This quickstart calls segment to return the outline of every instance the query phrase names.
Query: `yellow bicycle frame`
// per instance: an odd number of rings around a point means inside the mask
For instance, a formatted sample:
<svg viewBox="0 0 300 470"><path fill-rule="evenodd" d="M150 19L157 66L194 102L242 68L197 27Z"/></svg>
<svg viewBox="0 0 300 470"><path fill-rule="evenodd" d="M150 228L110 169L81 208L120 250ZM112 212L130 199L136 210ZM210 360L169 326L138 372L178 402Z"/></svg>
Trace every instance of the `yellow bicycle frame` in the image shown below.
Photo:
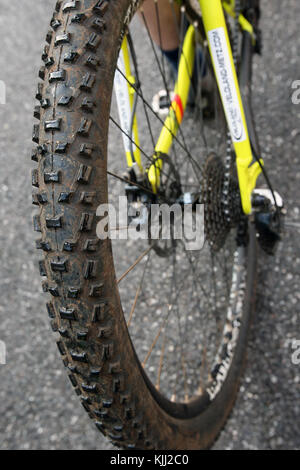
<svg viewBox="0 0 300 470"><path fill-rule="evenodd" d="M261 171L261 166L253 157L241 95L224 14L224 9L229 15L234 16L234 0L199 0L203 21L216 78L227 121L236 155L236 160L241 198L244 214L250 214L252 209L251 198L252 192L256 185L256 181ZM195 30L192 24L188 29L185 37L179 64L178 75L169 112L164 124L155 148L154 163L148 168L148 178L154 193L158 190L160 182L160 174L163 164L163 155L168 154L174 138L182 121L186 106L193 72L195 53ZM134 83L134 79L130 71L130 62L127 42L125 37L121 49L125 65L125 71L129 89L131 108L133 102L134 88L129 85ZM254 38L252 25L240 14L239 21L242 28L250 33ZM138 129L135 117L134 119L134 132L135 142L138 142ZM127 153L127 162L130 167L133 163L131 156ZM136 160L142 170L140 156L137 151Z"/></svg>
<svg viewBox="0 0 300 470"><path fill-rule="evenodd" d="M220 93L227 121L232 137L235 151L239 182L242 205L245 214L250 214L252 209L251 198L252 191L255 187L257 178L261 171L261 167L257 161L253 161L253 156L247 126L241 95L235 67L224 14L223 6L221 0L199 0L205 29L209 44L210 51ZM224 95L224 86L222 89L222 83L225 75L232 78L234 87L231 93L236 94L239 109L236 109L242 119L243 133L241 139L235 139L232 131L232 127L228 113L227 104ZM225 59L226 64L223 69L220 69L220 64L216 63L219 58L217 47L222 48L220 60ZM214 42L214 34L216 34L218 39L217 46ZM220 37L225 38L225 43L220 44Z"/></svg>
<svg viewBox="0 0 300 470"><path fill-rule="evenodd" d="M123 83L124 79L117 71L115 79L115 85L117 101L122 127L129 127L129 122L126 122L126 117L128 121L130 121L133 107L135 90L134 88L135 84L135 78L131 73L131 69L130 56L127 38L125 35L121 48L118 61L118 67L127 79L127 84L120 84L121 91L117 92L118 79ZM143 169L141 159L141 154L139 144L139 138L136 114L133 118L133 139L134 143L133 148L133 157L132 155L129 149L129 138L124 135L124 143L128 168L134 165L133 158L139 167L140 172L143 172ZM126 129L128 133L130 129ZM124 120L125 118L126 126Z"/></svg>

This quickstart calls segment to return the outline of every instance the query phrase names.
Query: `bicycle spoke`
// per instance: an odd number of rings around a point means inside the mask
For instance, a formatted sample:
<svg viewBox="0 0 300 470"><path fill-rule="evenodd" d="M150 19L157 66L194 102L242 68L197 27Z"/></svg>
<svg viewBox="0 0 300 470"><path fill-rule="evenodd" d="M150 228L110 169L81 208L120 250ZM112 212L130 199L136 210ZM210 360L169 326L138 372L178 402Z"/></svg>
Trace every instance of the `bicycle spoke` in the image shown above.
<svg viewBox="0 0 300 470"><path fill-rule="evenodd" d="M153 247L151 244L137 259L125 272L118 280L117 282L118 284L133 270L152 249Z"/></svg>
<svg viewBox="0 0 300 470"><path fill-rule="evenodd" d="M202 173L203 175L203 171L199 164L192 156L189 150L187 149L186 144L184 144L178 140L178 138L172 131L169 127L167 127L163 120L160 117L153 109L151 105L146 101L139 91L128 79L118 67L116 68L119 72L141 98L147 107L151 112L157 119L168 131L172 136L172 137L185 152L187 154L188 158L190 158L193 163L198 169L201 175ZM195 174L197 175L196 171Z"/></svg>
<svg viewBox="0 0 300 470"><path fill-rule="evenodd" d="M134 69L137 81L140 87L140 91L142 98L143 96L142 84L139 77L138 63L137 62L133 41L132 41L130 33L129 32L127 36L129 45L134 66ZM151 125L147 109L143 100L143 106L148 128L152 143L153 149L155 148L155 142Z"/></svg>
<svg viewBox="0 0 300 470"><path fill-rule="evenodd" d="M128 329L129 328L133 317L139 296L142 290L142 287L144 280L145 275L150 257L151 252L150 252L146 261L142 275L141 280L138 286L135 296L134 301L132 306L127 324Z"/></svg>
<svg viewBox="0 0 300 470"><path fill-rule="evenodd" d="M106 172L108 175L113 177L127 184L133 184L130 180L119 175L111 171L107 170ZM138 187L144 191L154 196L155 196L155 193L149 189L140 184L134 181L134 185Z"/></svg>
<svg viewBox="0 0 300 470"><path fill-rule="evenodd" d="M154 0L155 8L155 12L158 30L159 37L159 41L161 52L161 56L162 68L164 77L166 76L165 69L164 57L163 52L162 41L161 28L159 16L158 1L156 0Z"/></svg>
<svg viewBox="0 0 300 470"><path fill-rule="evenodd" d="M168 309L167 308L167 313L159 330L147 353L147 354L142 364L143 366L144 368L146 364L162 332L166 326L170 315L172 311L173 307L174 306L170 303L170 299L169 297L169 302L167 303ZM182 288L182 286L181 286L177 293L177 298L178 298L181 292Z"/></svg>
<svg viewBox="0 0 300 470"><path fill-rule="evenodd" d="M168 317L168 316L166 317L164 321L159 330L155 338L150 347L144 360L142 363L143 368L145 368L147 362L153 350L156 345L159 338L166 325Z"/></svg>
<svg viewBox="0 0 300 470"><path fill-rule="evenodd" d="M160 358L158 373L156 385L156 387L159 391L160 387L160 381L163 365L164 355L165 351L166 339L166 335L164 335L163 341Z"/></svg>
<svg viewBox="0 0 300 470"><path fill-rule="evenodd" d="M226 316L230 290L229 274L232 267L231 249L222 248L218 253L214 253L207 242L197 255L188 250L183 240L178 240L174 245L160 236L159 240L155 240L124 272L118 280L121 290L125 292L131 285L129 274L148 256L141 273L136 274L134 297L125 309L128 313L127 324L131 334L139 331L145 319L136 314L137 307L147 310L148 320L155 325L156 331L147 336L147 349L143 344L141 363L157 390L170 396L172 401L186 403L194 396L203 393L210 380L210 372L216 356L216 345L221 344L224 320ZM154 0L152 28L156 28L158 50L154 43L147 24L147 19L143 11L140 15L148 41L142 47L143 54L147 51L152 54L156 75L145 76L140 66L143 58L139 57L134 36L129 34L129 47L133 65L134 84L117 66L117 70L126 83L132 87L139 104L134 110L138 120L144 119L144 127L139 126L139 144L131 131L124 131L112 115L110 119L117 130L121 131L140 152L144 160L154 165L155 135L163 127L172 135L173 141L170 151L171 161L180 180L180 188L202 201L203 171L208 156L213 152L225 162L227 139L227 129L223 125L224 116L220 107L216 87L212 89L210 106L212 117L208 125L204 109L202 92L206 77L204 67L211 67L207 44L200 44L196 33L195 38L195 58L193 81L190 69L188 72L196 103L194 115L187 116L178 128L176 136L151 104L151 93L162 83L170 102L170 89L166 72L167 61L163 51L163 34L159 4ZM185 10L182 6L175 24L179 40L179 56L188 63L183 50L184 37L186 32ZM166 163L160 171L161 194L157 197L170 206L163 189L172 186L173 178L169 167ZM168 381L169 363L175 367L175 372L169 379L170 389L165 388ZM198 325L197 341L190 341L194 324ZM151 188L145 188L140 182L135 185L142 188L157 201ZM114 176L125 183L131 184L127 179L110 172ZM174 21L176 16L172 0L171 1ZM192 132L197 136L193 141L190 137ZM198 366L196 373L194 362L196 357ZM150 252L154 261L149 265ZM158 83L150 83L153 76ZM196 87L194 75L199 78ZM115 227L115 231L127 228ZM165 259L166 271L162 268ZM144 278L147 271L147 284ZM132 245L133 252L138 250Z"/></svg>
<svg viewBox="0 0 300 470"><path fill-rule="evenodd" d="M110 118L110 119L117 128L131 141L131 143L135 145L141 152L150 163L151 164L153 164L153 157L151 157L145 153L145 152L132 138L129 134L125 131L120 126L114 119L111 115ZM162 169L159 171L163 174L165 174L163 169ZM155 195L155 193L151 192L151 193ZM127 181L130 183L133 183L129 181ZM138 185L136 182L135 185Z"/></svg>
<svg viewBox="0 0 300 470"><path fill-rule="evenodd" d="M183 144L181 143L172 131L168 128L160 117L155 112L152 107L144 98L135 85L134 86L117 66L118 73L119 72L133 89L134 89L138 96L140 96L143 102L156 117L171 134L173 138L186 152L188 156L201 172L202 171L198 164L192 157L188 149L183 135L181 126L179 124L179 132L183 140ZM155 59L159 69L160 74L162 77L166 91L169 92L164 74L161 67L155 48L153 41L150 34L145 16L141 8L141 13L147 32L151 45L154 55Z"/></svg>
<svg viewBox="0 0 300 470"><path fill-rule="evenodd" d="M180 361L182 368L184 382L185 400L186 401L188 400L187 387L187 377L185 360L185 356L183 348L183 344L185 344L183 338L181 326L180 321L180 317L178 305L176 305L175 312L176 310L177 325L179 336L179 342L178 342L181 355L180 357ZM178 282L175 265L176 265L176 254L175 252L172 258L173 272L173 278L175 290L177 293L178 289ZM182 280L181 283L182 288L184 284Z"/></svg>

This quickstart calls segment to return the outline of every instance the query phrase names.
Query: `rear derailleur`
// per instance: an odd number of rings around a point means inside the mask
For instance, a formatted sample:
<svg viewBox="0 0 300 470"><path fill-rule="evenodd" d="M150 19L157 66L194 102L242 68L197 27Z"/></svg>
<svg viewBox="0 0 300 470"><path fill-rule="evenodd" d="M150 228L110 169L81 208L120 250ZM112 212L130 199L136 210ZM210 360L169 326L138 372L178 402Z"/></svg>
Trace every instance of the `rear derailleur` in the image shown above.
<svg viewBox="0 0 300 470"><path fill-rule="evenodd" d="M281 239L281 235L283 230L283 217L286 212L284 208L283 200L279 194L268 189L255 189L252 198L252 203L255 223L258 241L261 247L267 254L271 255L275 254L278 243Z"/></svg>

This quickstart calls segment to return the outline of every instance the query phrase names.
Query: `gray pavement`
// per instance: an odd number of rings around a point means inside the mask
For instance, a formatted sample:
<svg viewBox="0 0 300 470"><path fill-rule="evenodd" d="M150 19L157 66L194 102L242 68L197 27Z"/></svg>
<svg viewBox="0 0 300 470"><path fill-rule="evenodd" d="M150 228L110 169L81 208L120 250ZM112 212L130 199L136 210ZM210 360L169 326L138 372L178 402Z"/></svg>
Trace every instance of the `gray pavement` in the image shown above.
<svg viewBox="0 0 300 470"><path fill-rule="evenodd" d="M0 449L110 449L111 445L95 430L72 390L59 358L48 323L37 265L38 256L34 248L31 218L33 211L31 205L30 162L33 98L37 83L37 76L44 39L55 2L54 0L2 0L0 16L0 80L5 82L7 89L7 105L0 105L0 216L0 339L7 344L7 366L0 366ZM235 408L223 432L215 445L215 449L300 449L300 366L292 363L292 340L300 340L299 315L299 301L300 250L299 231L289 228L274 260L265 256L261 260L257 307L248 353L248 364ZM299 163L300 128L300 105L293 105L291 99L293 81L300 80L299 58L300 40L298 24L300 17L300 4L298 0L263 0L264 56L256 59L254 107L258 122L258 129L266 163L275 186L282 194L286 202L289 222L299 223L300 168Z"/></svg>

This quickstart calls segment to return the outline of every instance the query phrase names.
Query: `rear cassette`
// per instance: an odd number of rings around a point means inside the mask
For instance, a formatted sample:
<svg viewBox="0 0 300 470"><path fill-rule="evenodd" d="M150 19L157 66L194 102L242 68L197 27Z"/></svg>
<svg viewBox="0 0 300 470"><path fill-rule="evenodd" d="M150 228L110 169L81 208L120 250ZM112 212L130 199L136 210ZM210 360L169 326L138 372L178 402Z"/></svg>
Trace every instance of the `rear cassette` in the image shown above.
<svg viewBox="0 0 300 470"><path fill-rule="evenodd" d="M230 181L228 194L225 195L224 190L225 170L222 160L216 154L212 153L207 158L203 174L203 200L205 207L205 236L214 251L218 251L223 247L230 229L238 224L242 214L241 204L238 183L231 178ZM229 200L225 201L225 196ZM229 216L227 214L229 207ZM225 209L225 203L226 201L226 212Z"/></svg>

